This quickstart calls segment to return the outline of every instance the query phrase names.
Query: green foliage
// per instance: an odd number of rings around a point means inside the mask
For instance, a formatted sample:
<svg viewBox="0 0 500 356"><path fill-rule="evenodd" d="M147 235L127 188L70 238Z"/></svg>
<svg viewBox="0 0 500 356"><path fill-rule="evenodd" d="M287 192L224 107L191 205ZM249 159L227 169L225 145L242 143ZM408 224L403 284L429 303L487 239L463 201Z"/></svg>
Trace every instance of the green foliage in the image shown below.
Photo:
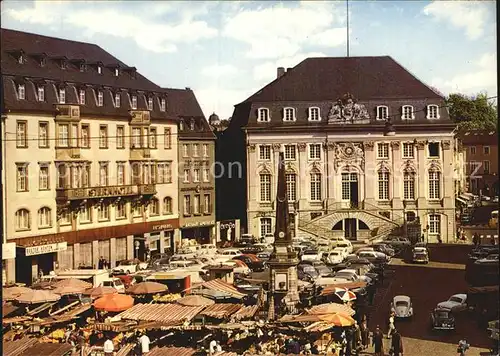
<svg viewBox="0 0 500 356"><path fill-rule="evenodd" d="M480 93L474 96L468 96L456 93L457 94L450 94L446 101L451 119L456 122L459 130L460 131L475 129L492 130L496 130L498 123L498 114L497 107L491 99L489 101L486 93Z"/></svg>

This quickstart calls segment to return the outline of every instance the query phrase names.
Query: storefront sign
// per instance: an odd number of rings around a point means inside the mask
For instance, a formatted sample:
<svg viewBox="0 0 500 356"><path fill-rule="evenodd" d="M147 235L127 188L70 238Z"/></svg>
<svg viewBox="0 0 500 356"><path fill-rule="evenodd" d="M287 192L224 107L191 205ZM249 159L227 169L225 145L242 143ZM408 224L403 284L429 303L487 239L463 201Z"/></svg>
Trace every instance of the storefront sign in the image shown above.
<svg viewBox="0 0 500 356"><path fill-rule="evenodd" d="M211 221L207 221L195 222L185 223L183 227L189 228L192 227L196 227L207 226L214 225L215 223L212 219Z"/></svg>
<svg viewBox="0 0 500 356"><path fill-rule="evenodd" d="M10 242L12 243L3 243L2 246L2 258L3 260L10 259L14 259L16 256L16 243L14 242Z"/></svg>
<svg viewBox="0 0 500 356"><path fill-rule="evenodd" d="M221 230L225 229L229 229L230 228L234 230L236 227L235 221L233 220L229 221L221 221L220 224L220 228Z"/></svg>
<svg viewBox="0 0 500 356"><path fill-rule="evenodd" d="M153 231L164 230L169 230L173 229L173 225L171 224L160 224L158 225L153 225L152 228Z"/></svg>
<svg viewBox="0 0 500 356"><path fill-rule="evenodd" d="M28 256L39 255L48 253L52 253L66 250L67 248L67 242L60 242L62 243L57 243L53 244L36 246L28 247L25 248L25 255Z"/></svg>
<svg viewBox="0 0 500 356"><path fill-rule="evenodd" d="M91 188L69 189L67 191L69 201L73 199L90 198L100 198L122 196L130 196L139 194L137 185L128 185L126 186L115 186L99 187Z"/></svg>

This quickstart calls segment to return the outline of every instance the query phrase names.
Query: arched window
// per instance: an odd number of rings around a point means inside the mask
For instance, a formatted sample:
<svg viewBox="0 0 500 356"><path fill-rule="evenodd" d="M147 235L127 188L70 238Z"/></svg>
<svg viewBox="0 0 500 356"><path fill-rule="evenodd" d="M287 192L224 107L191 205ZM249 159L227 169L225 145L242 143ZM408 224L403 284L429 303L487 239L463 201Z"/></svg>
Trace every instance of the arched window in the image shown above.
<svg viewBox="0 0 500 356"><path fill-rule="evenodd" d="M295 110L294 108L286 107L288 108L284 108L283 115L283 121L295 121Z"/></svg>
<svg viewBox="0 0 500 356"><path fill-rule="evenodd" d="M296 201L296 196L297 184L296 180L297 176L294 172L287 172L286 175L286 184L288 201L292 201L290 202Z"/></svg>
<svg viewBox="0 0 500 356"><path fill-rule="evenodd" d="M310 175L310 185L311 197L311 201L320 201L321 199L321 173L317 171L313 171Z"/></svg>
<svg viewBox="0 0 500 356"><path fill-rule="evenodd" d="M342 231L343 229L343 220L341 220L335 224L332 229L333 230L338 231Z"/></svg>
<svg viewBox="0 0 500 356"><path fill-rule="evenodd" d="M152 216L159 215L159 203L158 199L154 198L151 200L150 207L150 215Z"/></svg>
<svg viewBox="0 0 500 356"><path fill-rule="evenodd" d="M269 122L270 120L269 108L259 108L258 110L258 114L257 121L260 122Z"/></svg>
<svg viewBox="0 0 500 356"><path fill-rule="evenodd" d="M376 120L386 120L388 117L388 107L386 106L380 105L382 106L377 106L376 111L377 117L376 115Z"/></svg>
<svg viewBox="0 0 500 356"><path fill-rule="evenodd" d="M389 200L389 171L385 169L382 169L378 171L378 196L379 200Z"/></svg>
<svg viewBox="0 0 500 356"><path fill-rule="evenodd" d="M440 199L440 186L441 172L436 169L430 169L428 175L429 173L429 199L432 200L436 200Z"/></svg>
<svg viewBox="0 0 500 356"><path fill-rule="evenodd" d="M15 217L16 223L15 221L16 230L29 230L30 228L30 214L28 210L26 209L20 209L15 213Z"/></svg>
<svg viewBox="0 0 500 356"><path fill-rule="evenodd" d="M51 209L47 207L42 207L42 208L38 210L38 227L40 228L44 228L51 227L52 225Z"/></svg>
<svg viewBox="0 0 500 356"><path fill-rule="evenodd" d="M163 213L164 215L168 215L172 214L173 210L172 205L172 198L170 197L165 197L163 203Z"/></svg>
<svg viewBox="0 0 500 356"><path fill-rule="evenodd" d="M409 105L404 105L402 108L402 120L411 120L415 118L413 106Z"/></svg>
<svg viewBox="0 0 500 356"><path fill-rule="evenodd" d="M405 171L404 174L403 184L403 188L404 192L403 191L404 200L414 200L415 198L415 176L414 172L410 171Z"/></svg>
<svg viewBox="0 0 500 356"><path fill-rule="evenodd" d="M260 174L260 201L265 202L270 202L271 200L271 174L267 173L268 172L264 172Z"/></svg>
<svg viewBox="0 0 500 356"><path fill-rule="evenodd" d="M360 230L369 230L369 228L367 224L361 220L358 220L358 225Z"/></svg>

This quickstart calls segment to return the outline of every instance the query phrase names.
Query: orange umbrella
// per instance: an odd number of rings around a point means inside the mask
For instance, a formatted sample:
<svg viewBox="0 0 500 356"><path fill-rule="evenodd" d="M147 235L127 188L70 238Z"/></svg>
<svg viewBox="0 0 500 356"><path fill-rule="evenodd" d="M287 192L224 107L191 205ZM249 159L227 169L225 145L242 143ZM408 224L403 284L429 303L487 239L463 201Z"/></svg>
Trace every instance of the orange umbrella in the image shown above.
<svg viewBox="0 0 500 356"><path fill-rule="evenodd" d="M88 295L93 298L97 298L110 294L114 294L118 292L115 288L107 286L99 286L101 287L92 288L88 289L83 292L83 294Z"/></svg>
<svg viewBox="0 0 500 356"><path fill-rule="evenodd" d="M314 315L323 314L340 313L345 314L351 316L355 314L355 311L350 307L344 304L332 303L328 303L324 304L316 305L305 311L309 314L316 314Z"/></svg>
<svg viewBox="0 0 500 356"><path fill-rule="evenodd" d="M335 313L331 314L319 315L320 320L326 322L332 323L336 326L341 326L341 327L354 325L355 321L351 316L341 313Z"/></svg>
<svg viewBox="0 0 500 356"><path fill-rule="evenodd" d="M102 310L110 312L118 312L126 310L130 308L134 305L134 301L133 297L127 295L119 294L108 294L98 299L94 303L94 308L98 310Z"/></svg>
<svg viewBox="0 0 500 356"><path fill-rule="evenodd" d="M164 285L160 283L147 281L146 282L142 282L132 285L127 291L127 293L138 295L145 294L154 294L158 293L167 292L168 290L167 286Z"/></svg>

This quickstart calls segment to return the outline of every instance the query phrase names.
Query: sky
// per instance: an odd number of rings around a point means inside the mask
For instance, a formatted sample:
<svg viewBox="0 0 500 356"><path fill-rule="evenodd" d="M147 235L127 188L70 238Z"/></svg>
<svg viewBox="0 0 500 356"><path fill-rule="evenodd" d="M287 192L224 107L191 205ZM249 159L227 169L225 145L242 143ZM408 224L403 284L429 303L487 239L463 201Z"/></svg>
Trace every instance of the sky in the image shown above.
<svg viewBox="0 0 500 356"><path fill-rule="evenodd" d="M2 27L79 41L95 43L128 65L137 67L138 71L160 86L193 89L206 117L215 112L223 119L231 117L235 105L244 100L276 77L277 67L293 67L308 57L345 57L347 47L347 12L346 1L208 1L47 1L6 1L1 2ZM445 95L452 93L475 94L486 91L489 96L497 96L496 29L496 10L494 1L412 1L366 0L349 2L349 56L391 56L421 80L437 89Z"/></svg>

